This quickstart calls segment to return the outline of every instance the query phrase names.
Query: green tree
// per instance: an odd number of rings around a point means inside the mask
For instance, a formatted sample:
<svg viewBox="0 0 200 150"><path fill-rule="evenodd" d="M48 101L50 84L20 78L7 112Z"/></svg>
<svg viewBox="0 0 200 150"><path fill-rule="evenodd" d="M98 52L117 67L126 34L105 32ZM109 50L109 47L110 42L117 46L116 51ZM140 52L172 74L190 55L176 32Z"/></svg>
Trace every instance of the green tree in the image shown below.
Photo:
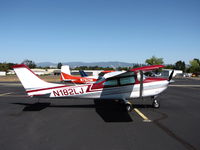
<svg viewBox="0 0 200 150"><path fill-rule="evenodd" d="M175 69L175 65L171 64L167 64L166 66L165 64L165 69Z"/></svg>
<svg viewBox="0 0 200 150"><path fill-rule="evenodd" d="M57 65L57 68L60 69L61 69L62 63L60 61Z"/></svg>
<svg viewBox="0 0 200 150"><path fill-rule="evenodd" d="M26 59L27 60L25 60L21 63L26 65L30 68L36 68L36 65L34 61Z"/></svg>
<svg viewBox="0 0 200 150"><path fill-rule="evenodd" d="M149 64L150 65L160 65L164 63L163 58L158 58L154 56L153 55L150 59L146 59L145 63Z"/></svg>
<svg viewBox="0 0 200 150"><path fill-rule="evenodd" d="M191 66L190 65L189 71L192 73L196 73L200 72L200 63L199 59L194 59L189 62Z"/></svg>
<svg viewBox="0 0 200 150"><path fill-rule="evenodd" d="M185 72L186 66L184 61L177 61L175 64L175 69L179 70L183 70L181 71Z"/></svg>
<svg viewBox="0 0 200 150"><path fill-rule="evenodd" d="M117 67L116 70L120 71L123 70L127 70L125 71L132 69L128 67ZM109 70L113 70L113 68L109 68L111 69L106 69Z"/></svg>
<svg viewBox="0 0 200 150"><path fill-rule="evenodd" d="M13 69L12 67L17 64L13 63L7 63L7 65L10 70Z"/></svg>
<svg viewBox="0 0 200 150"><path fill-rule="evenodd" d="M144 64L134 63L132 67L133 68L138 68L146 65Z"/></svg>
<svg viewBox="0 0 200 150"><path fill-rule="evenodd" d="M0 71L5 71L8 72L6 71L11 70L13 65L17 65L14 63L9 63L3 62L5 63L0 63Z"/></svg>
<svg viewBox="0 0 200 150"><path fill-rule="evenodd" d="M0 63L0 71L6 71L6 73L9 69L9 65L8 67L7 63Z"/></svg>

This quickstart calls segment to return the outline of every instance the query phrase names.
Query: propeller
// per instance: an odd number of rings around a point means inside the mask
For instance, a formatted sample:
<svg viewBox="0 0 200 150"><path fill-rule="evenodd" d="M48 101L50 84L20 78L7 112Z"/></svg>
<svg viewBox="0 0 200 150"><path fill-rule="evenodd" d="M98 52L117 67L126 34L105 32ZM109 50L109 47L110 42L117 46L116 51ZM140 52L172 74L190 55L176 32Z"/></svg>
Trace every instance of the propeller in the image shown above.
<svg viewBox="0 0 200 150"><path fill-rule="evenodd" d="M171 80L173 76L174 70L173 70L170 75L168 79L168 81L172 81Z"/></svg>

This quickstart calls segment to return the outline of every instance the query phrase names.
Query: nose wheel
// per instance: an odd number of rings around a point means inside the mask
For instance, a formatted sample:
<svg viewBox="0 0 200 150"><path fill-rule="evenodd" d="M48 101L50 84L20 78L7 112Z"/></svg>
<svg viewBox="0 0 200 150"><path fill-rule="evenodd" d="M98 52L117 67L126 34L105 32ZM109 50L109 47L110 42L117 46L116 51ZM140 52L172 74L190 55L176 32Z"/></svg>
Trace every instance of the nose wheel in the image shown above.
<svg viewBox="0 0 200 150"><path fill-rule="evenodd" d="M158 97L156 96L152 97L153 99L153 103L152 104L153 108L159 108L160 106L160 105L156 98Z"/></svg>

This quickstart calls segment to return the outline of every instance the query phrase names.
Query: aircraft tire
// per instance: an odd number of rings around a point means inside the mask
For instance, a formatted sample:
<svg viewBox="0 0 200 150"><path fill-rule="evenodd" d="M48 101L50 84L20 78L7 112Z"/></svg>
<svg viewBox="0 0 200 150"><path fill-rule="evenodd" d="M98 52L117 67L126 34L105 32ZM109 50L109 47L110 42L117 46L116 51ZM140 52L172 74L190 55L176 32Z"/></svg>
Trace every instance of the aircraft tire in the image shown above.
<svg viewBox="0 0 200 150"><path fill-rule="evenodd" d="M153 102L152 106L153 104L153 108L157 108L157 110L160 106L160 104L156 101L157 102Z"/></svg>
<svg viewBox="0 0 200 150"><path fill-rule="evenodd" d="M133 110L133 106L131 104L127 104L126 108L128 112L131 112Z"/></svg>

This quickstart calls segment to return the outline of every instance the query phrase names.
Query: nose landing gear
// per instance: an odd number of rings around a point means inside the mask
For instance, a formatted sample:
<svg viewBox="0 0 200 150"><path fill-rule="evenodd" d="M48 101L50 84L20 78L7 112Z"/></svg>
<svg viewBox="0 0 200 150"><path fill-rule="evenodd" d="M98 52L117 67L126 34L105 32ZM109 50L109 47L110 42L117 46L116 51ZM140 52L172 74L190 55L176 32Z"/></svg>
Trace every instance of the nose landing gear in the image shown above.
<svg viewBox="0 0 200 150"><path fill-rule="evenodd" d="M152 104L153 108L159 108L160 106L160 105L157 99L157 96L153 96L152 99L153 99L153 103Z"/></svg>

